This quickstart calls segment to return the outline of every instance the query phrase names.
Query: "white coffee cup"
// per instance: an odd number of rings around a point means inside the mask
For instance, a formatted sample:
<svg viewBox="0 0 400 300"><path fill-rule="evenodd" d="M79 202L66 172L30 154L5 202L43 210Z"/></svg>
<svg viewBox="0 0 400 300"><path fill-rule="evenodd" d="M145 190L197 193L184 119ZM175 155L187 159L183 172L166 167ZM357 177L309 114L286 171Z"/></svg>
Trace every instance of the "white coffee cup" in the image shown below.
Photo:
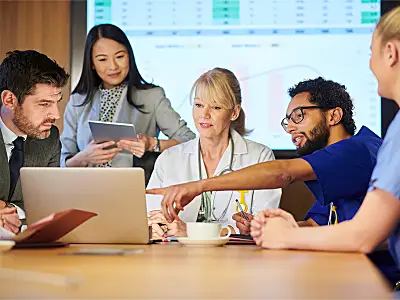
<svg viewBox="0 0 400 300"><path fill-rule="evenodd" d="M198 240L207 240L211 239L222 238L227 239L232 233L231 229L218 223L208 223L192 222L188 222L187 225L187 235L189 239ZM220 236L221 232L225 227L228 231L227 235L222 237Z"/></svg>

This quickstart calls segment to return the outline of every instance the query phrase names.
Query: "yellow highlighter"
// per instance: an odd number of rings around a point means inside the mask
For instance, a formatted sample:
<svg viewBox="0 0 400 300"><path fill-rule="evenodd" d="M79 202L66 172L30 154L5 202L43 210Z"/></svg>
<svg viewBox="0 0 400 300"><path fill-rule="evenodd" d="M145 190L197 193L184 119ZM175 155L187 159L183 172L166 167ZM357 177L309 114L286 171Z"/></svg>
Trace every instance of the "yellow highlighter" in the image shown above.
<svg viewBox="0 0 400 300"><path fill-rule="evenodd" d="M240 205L243 211L247 213L248 211L248 206L245 202L244 196L247 192L248 194L248 190L239 190L236 192L240 193L240 198L238 206L239 205ZM240 207L236 206L236 212L240 212L239 208Z"/></svg>

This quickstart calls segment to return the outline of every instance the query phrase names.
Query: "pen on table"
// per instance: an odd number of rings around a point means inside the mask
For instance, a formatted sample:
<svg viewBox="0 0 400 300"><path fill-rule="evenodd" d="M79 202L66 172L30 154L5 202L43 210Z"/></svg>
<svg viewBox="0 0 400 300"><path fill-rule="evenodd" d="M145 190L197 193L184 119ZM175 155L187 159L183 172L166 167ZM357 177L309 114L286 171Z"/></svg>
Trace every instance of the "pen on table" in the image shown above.
<svg viewBox="0 0 400 300"><path fill-rule="evenodd" d="M250 220L246 215L244 212L242 207L237 198L236 200L235 200L242 215L246 220L250 222Z"/></svg>
<svg viewBox="0 0 400 300"><path fill-rule="evenodd" d="M160 239L154 239L150 241L153 243L158 243L165 242L163 243L170 242L177 242L178 240L174 237L166 237L168 238Z"/></svg>
<svg viewBox="0 0 400 300"><path fill-rule="evenodd" d="M156 243L169 242L169 240L167 239L155 239L151 240L152 243Z"/></svg>

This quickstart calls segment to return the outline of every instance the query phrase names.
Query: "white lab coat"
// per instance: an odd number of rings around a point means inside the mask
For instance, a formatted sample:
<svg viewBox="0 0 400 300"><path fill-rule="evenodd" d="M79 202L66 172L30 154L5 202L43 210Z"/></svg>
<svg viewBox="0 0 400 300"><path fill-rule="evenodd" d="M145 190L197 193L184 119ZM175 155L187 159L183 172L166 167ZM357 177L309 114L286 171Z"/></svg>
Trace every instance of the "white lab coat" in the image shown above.
<svg viewBox="0 0 400 300"><path fill-rule="evenodd" d="M146 189L165 187L186 182L199 180L198 157L198 150L199 138L180 144L165 150L156 161L154 170ZM261 144L245 139L232 129L231 134L234 145L234 153L232 167L234 171L262 162L275 160L272 150ZM236 191L219 191L212 194L214 214L218 222L225 226L230 225L238 232L232 217L236 213L236 204L235 199L240 199L240 194ZM271 190L263 190L249 191L245 196L245 201L249 208L247 212L255 215L260 211L269 208L278 208L281 196L281 189L273 189ZM197 196L193 201L186 206L184 210L179 213L179 217L185 222L195 222L197 218L201 202L201 196ZM231 140L221 159L213 176L219 176L222 171L229 168L231 153ZM147 211L157 210L161 209L162 196L156 195L146 195L147 203ZM207 175L203 160L201 160L201 172L204 179ZM226 208L228 206L226 215L222 219L218 219Z"/></svg>

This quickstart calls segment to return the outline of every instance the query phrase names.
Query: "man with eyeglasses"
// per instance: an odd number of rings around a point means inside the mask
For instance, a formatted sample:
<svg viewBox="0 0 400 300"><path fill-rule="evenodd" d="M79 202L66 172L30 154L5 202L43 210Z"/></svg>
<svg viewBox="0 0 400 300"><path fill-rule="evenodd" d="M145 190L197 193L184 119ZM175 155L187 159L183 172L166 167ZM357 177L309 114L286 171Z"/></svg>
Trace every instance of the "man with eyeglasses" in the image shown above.
<svg viewBox="0 0 400 300"><path fill-rule="evenodd" d="M300 157L310 165L316 178L304 182L312 192L317 200L306 215L304 221L299 222L299 226L317 226L335 224L352 218L359 208L368 188L369 180L376 162L377 153L383 140L364 125L355 136L356 127L353 117L353 103L345 87L335 82L318 78L314 80L303 81L289 90L289 94L292 98L287 110L288 114L281 122L282 127L289 133Z"/></svg>
<svg viewBox="0 0 400 300"><path fill-rule="evenodd" d="M311 226L326 225L351 219L357 211L367 191L370 177L376 162L377 152L383 141L364 125L355 136L356 128L353 117L353 103L345 87L337 83L319 77L315 79L301 82L289 90L289 94L292 98L287 110L287 114L281 123L286 132L290 134L298 154L302 158L265 162L221 176L160 189L147 190L149 194L163 194L163 211L169 221L177 217L177 212L193 200L195 196L207 191L265 189L283 187L295 181L304 181L315 196L317 200L305 217L305 221L299 222L300 226ZM239 215L233 216L241 233L249 233L250 222ZM254 217L247 215L250 220Z"/></svg>

